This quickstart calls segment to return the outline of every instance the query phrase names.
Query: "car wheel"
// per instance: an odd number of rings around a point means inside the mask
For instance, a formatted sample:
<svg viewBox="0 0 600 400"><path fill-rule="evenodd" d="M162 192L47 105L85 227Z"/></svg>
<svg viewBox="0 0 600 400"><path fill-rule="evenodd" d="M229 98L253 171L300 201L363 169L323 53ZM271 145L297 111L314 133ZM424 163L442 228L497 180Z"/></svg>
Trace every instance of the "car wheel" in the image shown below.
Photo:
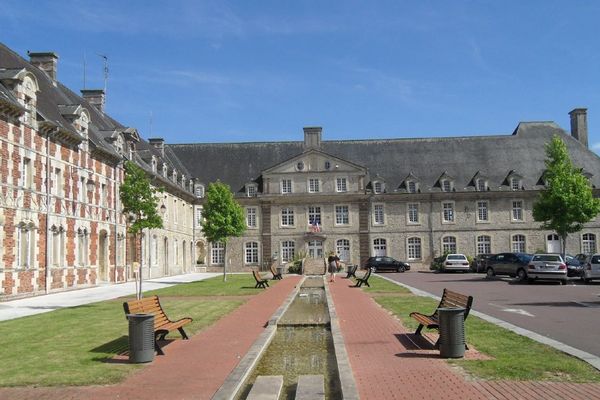
<svg viewBox="0 0 600 400"><path fill-rule="evenodd" d="M486 278L489 279L493 278L495 275L495 273L493 269L492 268L488 268L486 271Z"/></svg>
<svg viewBox="0 0 600 400"><path fill-rule="evenodd" d="M583 278L584 283L588 284L588 282L589 284L591 280L588 278Z"/></svg>
<svg viewBox="0 0 600 400"><path fill-rule="evenodd" d="M517 272L518 280L521 281L525 281L527 278L527 274L525 270L523 269L519 269Z"/></svg>
<svg viewBox="0 0 600 400"><path fill-rule="evenodd" d="M527 278L527 283L531 284L533 283L535 279L533 278Z"/></svg>
<svg viewBox="0 0 600 400"><path fill-rule="evenodd" d="M398 268L397 271L398 272L405 272L405 268L402 266Z"/></svg>

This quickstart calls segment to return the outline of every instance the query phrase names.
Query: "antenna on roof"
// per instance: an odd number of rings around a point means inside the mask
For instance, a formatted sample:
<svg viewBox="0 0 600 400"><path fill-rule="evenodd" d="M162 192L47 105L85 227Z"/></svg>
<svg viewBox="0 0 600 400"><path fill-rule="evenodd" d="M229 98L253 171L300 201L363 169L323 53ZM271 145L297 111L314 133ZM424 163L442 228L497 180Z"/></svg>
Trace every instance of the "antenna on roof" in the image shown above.
<svg viewBox="0 0 600 400"><path fill-rule="evenodd" d="M106 55L100 54L98 53L97 55L104 59L104 65L103 69L104 77L104 89L105 95L106 97L107 87L108 75L109 71L108 64L108 56Z"/></svg>

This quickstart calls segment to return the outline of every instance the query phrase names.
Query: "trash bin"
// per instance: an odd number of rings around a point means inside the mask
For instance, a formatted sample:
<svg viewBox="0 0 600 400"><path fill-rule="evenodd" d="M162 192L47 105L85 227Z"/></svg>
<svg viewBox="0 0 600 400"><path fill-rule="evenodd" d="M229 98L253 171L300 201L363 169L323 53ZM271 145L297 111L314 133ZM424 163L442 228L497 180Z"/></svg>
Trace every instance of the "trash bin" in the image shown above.
<svg viewBox="0 0 600 400"><path fill-rule="evenodd" d="M154 314L126 314L129 321L129 361L133 363L141 363L153 361L155 352L154 343Z"/></svg>
<svg viewBox="0 0 600 400"><path fill-rule="evenodd" d="M277 269L277 273L281 276L283 275L284 271L284 267L282 266L277 266L276 269Z"/></svg>
<svg viewBox="0 0 600 400"><path fill-rule="evenodd" d="M460 358L464 357L465 348L466 342L465 342L464 319L465 308L438 308L438 316L440 337L439 340L440 355L444 358Z"/></svg>

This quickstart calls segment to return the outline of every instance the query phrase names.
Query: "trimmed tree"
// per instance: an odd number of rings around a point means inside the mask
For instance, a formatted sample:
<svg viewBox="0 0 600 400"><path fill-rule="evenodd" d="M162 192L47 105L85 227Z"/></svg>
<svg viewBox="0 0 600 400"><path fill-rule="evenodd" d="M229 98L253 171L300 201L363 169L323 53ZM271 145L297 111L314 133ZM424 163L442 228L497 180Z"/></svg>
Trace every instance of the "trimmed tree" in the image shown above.
<svg viewBox="0 0 600 400"><path fill-rule="evenodd" d="M137 247L138 234L144 229L162 228L163 224L162 217L157 213L158 201L156 194L163 190L153 188L145 172L139 167L131 161L127 161L124 166L125 168L125 176L123 184L120 187L120 199L123 206L123 213L127 215L129 220L128 232L132 234ZM137 299L142 298L142 265L139 261L138 276L139 283L137 286ZM138 252L134 251L134 261Z"/></svg>
<svg viewBox="0 0 600 400"><path fill-rule="evenodd" d="M566 252L566 242L569 234L580 231L585 223L595 218L600 211L600 200L593 197L591 185L580 169L573 166L565 144L559 136L555 135L550 142L546 144L546 171L544 175L546 187L539 195L533 207L533 216L535 221L542 222L541 228L555 231L561 239L563 259Z"/></svg>
<svg viewBox="0 0 600 400"><path fill-rule="evenodd" d="M204 220L202 224L202 230L207 240L212 243L219 242L223 244L224 250L224 258L223 281L226 281L227 259L227 242L230 237L240 237L245 231L246 227L242 208L235 200L229 186L218 181L209 185L206 194L202 215Z"/></svg>

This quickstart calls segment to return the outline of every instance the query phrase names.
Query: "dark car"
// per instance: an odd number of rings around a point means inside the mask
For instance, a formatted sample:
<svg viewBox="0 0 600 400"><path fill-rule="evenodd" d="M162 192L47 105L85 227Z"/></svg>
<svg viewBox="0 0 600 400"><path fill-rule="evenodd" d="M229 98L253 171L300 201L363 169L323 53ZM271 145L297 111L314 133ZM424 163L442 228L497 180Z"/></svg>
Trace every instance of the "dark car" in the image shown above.
<svg viewBox="0 0 600 400"><path fill-rule="evenodd" d="M581 262L578 256L573 257L572 255L565 255L567 268L567 277L578 277L583 278L584 272L584 263Z"/></svg>
<svg viewBox="0 0 600 400"><path fill-rule="evenodd" d="M494 255L492 254L478 254L473 260L471 266L472 271L477 273L482 272L486 272L488 263L488 260Z"/></svg>
<svg viewBox="0 0 600 400"><path fill-rule="evenodd" d="M403 272L410 269L410 264L400 261L396 260L393 258L385 256L375 256L368 259L365 264L365 268L372 268L373 272L388 271Z"/></svg>
<svg viewBox="0 0 600 400"><path fill-rule="evenodd" d="M532 257L532 254L524 253L500 253L491 257L487 260L486 277L490 278L496 275L507 275L511 277L517 277L522 281L527 279L528 264Z"/></svg>

